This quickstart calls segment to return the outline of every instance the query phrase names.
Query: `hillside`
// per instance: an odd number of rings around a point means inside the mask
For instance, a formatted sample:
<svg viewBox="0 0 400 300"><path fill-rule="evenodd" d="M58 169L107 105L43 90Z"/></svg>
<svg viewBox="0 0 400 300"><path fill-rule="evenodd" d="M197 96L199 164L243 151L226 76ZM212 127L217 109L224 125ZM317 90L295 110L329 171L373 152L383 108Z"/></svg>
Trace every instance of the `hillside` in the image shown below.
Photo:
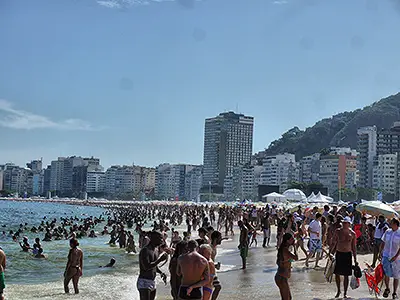
<svg viewBox="0 0 400 300"><path fill-rule="evenodd" d="M350 147L356 149L357 145L357 129L361 127L375 125L379 128L387 128L392 126L394 122L400 120L400 93L390 96L363 108L350 112L341 113L317 122L314 126L301 130L297 126L284 133L280 139L273 141L265 151L265 155L274 155L286 152L295 154L297 159L321 151L321 149L335 146Z"/></svg>

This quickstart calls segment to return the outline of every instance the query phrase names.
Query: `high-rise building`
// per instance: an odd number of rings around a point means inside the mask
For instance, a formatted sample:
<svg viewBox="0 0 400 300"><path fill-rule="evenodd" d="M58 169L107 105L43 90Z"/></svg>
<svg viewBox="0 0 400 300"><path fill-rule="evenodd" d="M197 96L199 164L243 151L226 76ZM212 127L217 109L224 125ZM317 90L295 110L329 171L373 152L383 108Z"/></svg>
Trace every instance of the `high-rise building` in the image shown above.
<svg viewBox="0 0 400 300"><path fill-rule="evenodd" d="M202 166L197 166L191 170L186 174L185 191L185 199L189 201L197 201L198 198L200 194L200 190L202 186Z"/></svg>
<svg viewBox="0 0 400 300"><path fill-rule="evenodd" d="M378 130L377 135L377 155L386 154L392 154L399 153L400 151L400 122L395 122L391 128Z"/></svg>
<svg viewBox="0 0 400 300"><path fill-rule="evenodd" d="M308 156L303 157L300 161L299 180L301 182L309 183L313 182L317 182L319 181L320 161L320 153L315 153L315 154Z"/></svg>
<svg viewBox="0 0 400 300"><path fill-rule="evenodd" d="M86 185L86 191L88 194L93 193L104 193L106 189L106 175L104 171L94 170L87 172Z"/></svg>
<svg viewBox="0 0 400 300"><path fill-rule="evenodd" d="M51 167L49 164L45 170L44 168L43 181L43 195L47 197L49 193L51 190Z"/></svg>
<svg viewBox="0 0 400 300"><path fill-rule="evenodd" d="M321 155L320 160L320 168L319 179L320 183L324 185L328 189L328 193L331 194L339 189L346 188L353 188L355 184L356 175L357 159L357 151L349 148L332 148L330 153L327 155Z"/></svg>
<svg viewBox="0 0 400 300"><path fill-rule="evenodd" d="M230 201L234 201L237 199L241 200L248 199L256 199L257 191L255 177L255 171L254 167L248 164L243 166L236 166L234 167L232 176L228 176L225 180L224 185L224 194L225 200Z"/></svg>
<svg viewBox="0 0 400 300"><path fill-rule="evenodd" d="M203 187L208 188L210 185L218 187L223 187L225 178L231 176L233 172L233 168L238 165L243 165L251 162L252 154L254 118L249 116L232 112L225 112L213 118L209 118L205 120L203 172Z"/></svg>
<svg viewBox="0 0 400 300"><path fill-rule="evenodd" d="M28 177L32 171L26 168L22 168L13 164L6 164L3 173L3 189L13 193L18 193L19 196L23 196L27 195L31 188L28 184Z"/></svg>
<svg viewBox="0 0 400 300"><path fill-rule="evenodd" d="M373 174L373 189L379 189L386 193L392 194L394 196L398 194L397 186L398 178L398 154L382 154L377 156L374 163Z"/></svg>
<svg viewBox="0 0 400 300"><path fill-rule="evenodd" d="M299 166L296 162L294 154L285 153L273 156L267 156L264 160L263 166L264 168L261 174L260 183L262 185L275 185L280 187L279 189L281 193L288 188L288 183L299 180Z"/></svg>
<svg viewBox="0 0 400 300"><path fill-rule="evenodd" d="M178 164L174 165L168 164L160 164L156 169L156 175L155 196L159 199L168 199L172 198L180 200L185 200L185 194L186 174L197 166L192 165Z"/></svg>
<svg viewBox="0 0 400 300"><path fill-rule="evenodd" d="M377 154L377 130L376 126L369 126L365 127L359 128L357 132L358 136L357 149L358 153L357 160L357 169L359 173L358 181L357 185L365 188L372 187L373 172L373 168L374 160Z"/></svg>

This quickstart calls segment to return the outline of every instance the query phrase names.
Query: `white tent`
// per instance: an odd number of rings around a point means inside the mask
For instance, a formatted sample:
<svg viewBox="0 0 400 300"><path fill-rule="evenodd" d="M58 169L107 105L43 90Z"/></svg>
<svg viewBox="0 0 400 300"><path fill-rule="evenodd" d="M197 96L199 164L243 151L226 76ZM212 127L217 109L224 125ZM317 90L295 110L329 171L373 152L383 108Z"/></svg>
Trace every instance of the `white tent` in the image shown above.
<svg viewBox="0 0 400 300"><path fill-rule="evenodd" d="M300 190L296 189L287 189L283 194L287 199L288 201L292 201L299 202L306 201L307 199L306 195Z"/></svg>
<svg viewBox="0 0 400 300"><path fill-rule="evenodd" d="M317 195L314 195L314 197L310 199L310 196L307 200L307 202L312 203L326 203L326 204L334 202L332 201L334 200L330 197L322 195L320 191Z"/></svg>
<svg viewBox="0 0 400 300"><path fill-rule="evenodd" d="M274 192L271 193L263 196L262 197L265 201L269 203L273 202L282 203L280 202L284 202L288 199L284 195Z"/></svg>
<svg viewBox="0 0 400 300"><path fill-rule="evenodd" d="M312 192L310 196L307 198L307 202L309 202L313 200L313 198L314 200L316 196L314 192Z"/></svg>

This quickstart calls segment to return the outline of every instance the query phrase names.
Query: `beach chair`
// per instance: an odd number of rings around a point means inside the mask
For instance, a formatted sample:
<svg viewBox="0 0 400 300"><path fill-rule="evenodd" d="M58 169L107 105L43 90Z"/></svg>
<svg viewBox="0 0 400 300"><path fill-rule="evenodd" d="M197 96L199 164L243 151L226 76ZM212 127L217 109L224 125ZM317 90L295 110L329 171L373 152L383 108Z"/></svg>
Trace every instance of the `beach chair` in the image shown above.
<svg viewBox="0 0 400 300"><path fill-rule="evenodd" d="M375 269L376 270L372 269L367 263L368 268L364 270L364 272L368 288L371 295L374 294L376 298L377 297L379 296L382 290L383 280L383 268L381 264L378 265Z"/></svg>

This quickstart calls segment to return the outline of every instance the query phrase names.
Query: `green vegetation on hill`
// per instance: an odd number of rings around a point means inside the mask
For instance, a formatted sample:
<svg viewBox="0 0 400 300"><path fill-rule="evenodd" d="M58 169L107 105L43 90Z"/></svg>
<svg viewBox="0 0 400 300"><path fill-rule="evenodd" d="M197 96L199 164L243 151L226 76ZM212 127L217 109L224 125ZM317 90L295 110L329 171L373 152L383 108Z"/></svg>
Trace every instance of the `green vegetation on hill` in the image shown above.
<svg viewBox="0 0 400 300"><path fill-rule="evenodd" d="M301 130L297 126L284 133L280 139L273 141L265 151L265 155L275 155L281 153L292 153L296 155L296 160L305 156L320 152L322 149L330 147L350 147L356 150L357 144L357 131L360 127L376 125L378 129L391 127L395 121L400 121L400 92L398 94L388 97L363 108L350 112L339 113L330 118L327 118L317 122L314 126Z"/></svg>

